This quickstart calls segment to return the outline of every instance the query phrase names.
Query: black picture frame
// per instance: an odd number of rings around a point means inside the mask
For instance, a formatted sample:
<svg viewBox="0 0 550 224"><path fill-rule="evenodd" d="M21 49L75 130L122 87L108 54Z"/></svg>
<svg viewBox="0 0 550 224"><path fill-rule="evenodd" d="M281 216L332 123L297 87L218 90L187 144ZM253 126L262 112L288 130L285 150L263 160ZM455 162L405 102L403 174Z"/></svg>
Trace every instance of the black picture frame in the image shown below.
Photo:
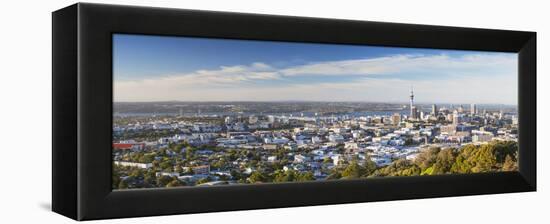
<svg viewBox="0 0 550 224"><path fill-rule="evenodd" d="M252 209L409 199L532 191L536 191L536 32L528 32L373 22L218 12L79 3L53 12L53 142L52 151L53 163L52 210L73 219L82 220ZM482 173L465 175L454 175L374 178L353 180L186 188L115 191L111 190L112 98L112 33L139 34L281 41L429 48L511 52L518 52L519 128L519 172Z"/></svg>

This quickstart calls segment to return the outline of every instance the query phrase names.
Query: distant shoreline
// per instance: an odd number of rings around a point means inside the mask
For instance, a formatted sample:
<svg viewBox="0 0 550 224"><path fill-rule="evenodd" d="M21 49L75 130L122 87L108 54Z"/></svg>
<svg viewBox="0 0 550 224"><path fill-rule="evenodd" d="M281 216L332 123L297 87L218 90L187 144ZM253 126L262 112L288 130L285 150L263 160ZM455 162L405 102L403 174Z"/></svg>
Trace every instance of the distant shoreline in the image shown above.
<svg viewBox="0 0 550 224"><path fill-rule="evenodd" d="M226 104L237 103L343 103L341 104L348 103L373 104L401 105L408 105L410 102L387 102L365 101L249 101L241 100L239 101L113 101L113 104L163 104L186 103L192 104L207 103L211 104L214 103ZM415 102L416 105L434 105L432 104L441 105L450 105L461 106L459 105L468 106L473 103L452 103L431 102ZM514 107L518 107L518 105L498 103L474 103L478 106L499 106Z"/></svg>

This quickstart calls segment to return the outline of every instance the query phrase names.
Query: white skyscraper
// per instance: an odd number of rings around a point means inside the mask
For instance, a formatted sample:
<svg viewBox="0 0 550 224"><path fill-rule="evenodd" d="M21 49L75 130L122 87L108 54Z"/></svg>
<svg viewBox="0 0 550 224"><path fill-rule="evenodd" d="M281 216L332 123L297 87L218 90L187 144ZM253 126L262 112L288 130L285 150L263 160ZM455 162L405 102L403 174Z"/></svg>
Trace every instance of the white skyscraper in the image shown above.
<svg viewBox="0 0 550 224"><path fill-rule="evenodd" d="M437 109L437 105L435 104L432 105L432 110L431 114L433 115L437 115L438 113Z"/></svg>
<svg viewBox="0 0 550 224"><path fill-rule="evenodd" d="M477 114L477 109L476 104L472 103L470 106L470 113L473 114Z"/></svg>

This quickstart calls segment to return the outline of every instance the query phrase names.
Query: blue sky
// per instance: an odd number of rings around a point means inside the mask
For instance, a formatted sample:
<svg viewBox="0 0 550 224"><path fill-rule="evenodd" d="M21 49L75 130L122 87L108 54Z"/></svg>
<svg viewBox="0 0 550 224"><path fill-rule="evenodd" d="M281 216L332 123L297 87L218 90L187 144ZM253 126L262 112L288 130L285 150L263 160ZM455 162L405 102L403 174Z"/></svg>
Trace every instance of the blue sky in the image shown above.
<svg viewBox="0 0 550 224"><path fill-rule="evenodd" d="M250 101L283 100L406 102L410 86L414 87L418 102L464 103L492 103L517 104L517 54L501 53L424 49L305 43L197 38L115 34L113 38L114 74L114 87L115 101L159 101L170 100L193 101L221 101L244 100Z"/></svg>

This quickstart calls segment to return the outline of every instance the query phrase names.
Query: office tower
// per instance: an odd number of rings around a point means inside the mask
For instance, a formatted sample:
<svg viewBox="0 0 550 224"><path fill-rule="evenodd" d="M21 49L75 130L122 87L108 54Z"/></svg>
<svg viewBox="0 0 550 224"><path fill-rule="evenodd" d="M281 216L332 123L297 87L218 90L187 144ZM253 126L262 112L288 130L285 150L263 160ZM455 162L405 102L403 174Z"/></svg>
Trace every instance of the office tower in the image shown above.
<svg viewBox="0 0 550 224"><path fill-rule="evenodd" d="M401 115L398 113L394 113L391 117L392 124L394 125L398 125L400 123L401 119Z"/></svg>
<svg viewBox="0 0 550 224"><path fill-rule="evenodd" d="M477 114L477 109L476 104L472 103L470 106L470 113L473 114Z"/></svg>

